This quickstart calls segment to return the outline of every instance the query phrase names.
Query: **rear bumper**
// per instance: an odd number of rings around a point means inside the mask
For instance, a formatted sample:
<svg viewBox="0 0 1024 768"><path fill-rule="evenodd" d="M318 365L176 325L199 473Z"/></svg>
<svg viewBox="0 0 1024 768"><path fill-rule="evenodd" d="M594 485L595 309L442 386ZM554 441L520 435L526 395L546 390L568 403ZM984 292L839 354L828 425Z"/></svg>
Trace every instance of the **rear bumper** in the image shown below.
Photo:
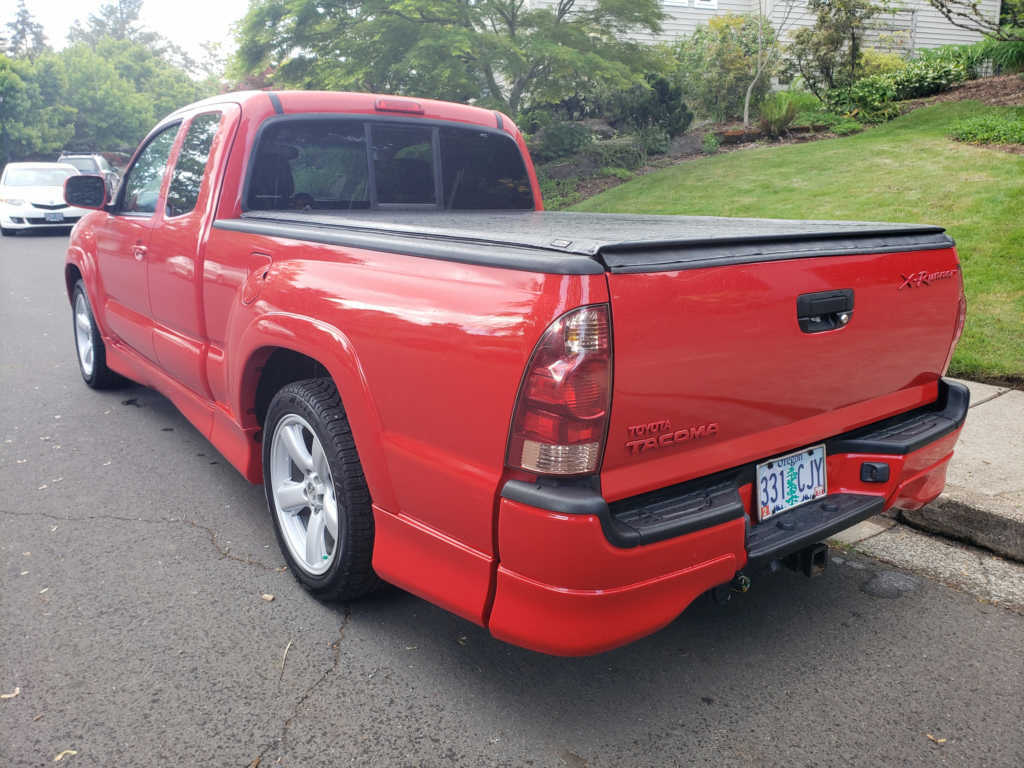
<svg viewBox="0 0 1024 768"><path fill-rule="evenodd" d="M496 638L555 655L584 655L611 649L651 633L672 621L702 592L730 581L740 569L757 568L823 539L871 515L892 507L916 509L936 498L944 486L947 466L969 405L967 389L953 383L941 382L939 400L933 405L827 440L829 495L786 512L759 526L752 508L753 464L612 504L606 503L596 489L578 486L542 486L510 480L503 489L499 512L498 539L500 557L495 594L488 626Z"/></svg>

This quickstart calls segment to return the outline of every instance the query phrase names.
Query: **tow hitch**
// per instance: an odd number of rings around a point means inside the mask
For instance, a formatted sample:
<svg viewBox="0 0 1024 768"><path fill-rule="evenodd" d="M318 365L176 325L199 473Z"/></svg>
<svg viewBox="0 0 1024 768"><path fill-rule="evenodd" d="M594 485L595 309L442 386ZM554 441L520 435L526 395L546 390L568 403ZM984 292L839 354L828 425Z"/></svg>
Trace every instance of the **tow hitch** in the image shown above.
<svg viewBox="0 0 1024 768"><path fill-rule="evenodd" d="M808 577L815 577L824 572L830 562L830 551L828 545L824 543L818 543L785 557L781 560L771 560L764 566L764 571L770 574L776 573L784 566L791 570L801 572ZM717 604L723 606L729 602L733 593L745 593L750 589L751 583L750 577L741 572L736 574L731 582L714 588L710 592L711 599Z"/></svg>
<svg viewBox="0 0 1024 768"><path fill-rule="evenodd" d="M786 564L789 568L803 572L808 577L814 577L822 574L830 562L830 551L828 545L824 543L818 543L786 558Z"/></svg>

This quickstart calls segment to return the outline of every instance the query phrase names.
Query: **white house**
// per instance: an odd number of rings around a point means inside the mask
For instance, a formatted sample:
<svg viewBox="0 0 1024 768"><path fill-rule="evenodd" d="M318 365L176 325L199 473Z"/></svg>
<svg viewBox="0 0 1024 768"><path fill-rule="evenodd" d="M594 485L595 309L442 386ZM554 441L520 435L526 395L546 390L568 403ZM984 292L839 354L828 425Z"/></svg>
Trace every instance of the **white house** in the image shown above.
<svg viewBox="0 0 1024 768"><path fill-rule="evenodd" d="M872 20L868 43L871 47L905 53L950 44L972 43L982 39L982 34L960 28L951 24L925 0L894 0L889 10L882 12ZM757 13L759 6L759 0L661 0L666 17L659 35L639 34L636 39L652 42L670 42L693 32L696 27L713 16L729 13ZM760 0L777 30L785 18L786 22L781 32L785 40L795 28L814 26L814 17L807 6L806 0ZM979 7L993 18L998 17L1002 0L979 0ZM527 0L532 7L554 7L559 0ZM582 4L587 0L577 0Z"/></svg>

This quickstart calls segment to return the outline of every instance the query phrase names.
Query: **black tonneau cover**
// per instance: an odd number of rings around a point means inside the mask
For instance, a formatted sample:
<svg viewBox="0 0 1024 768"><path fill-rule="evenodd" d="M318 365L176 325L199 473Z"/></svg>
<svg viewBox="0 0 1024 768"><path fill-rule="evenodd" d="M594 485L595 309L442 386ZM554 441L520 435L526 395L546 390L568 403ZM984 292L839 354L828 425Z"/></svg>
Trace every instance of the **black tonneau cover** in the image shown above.
<svg viewBox="0 0 1024 768"><path fill-rule="evenodd" d="M558 274L666 271L751 262L811 257L946 248L954 241L938 226L887 223L556 212L485 211L376 211L250 211L238 219L216 221L217 228L436 258Z"/></svg>

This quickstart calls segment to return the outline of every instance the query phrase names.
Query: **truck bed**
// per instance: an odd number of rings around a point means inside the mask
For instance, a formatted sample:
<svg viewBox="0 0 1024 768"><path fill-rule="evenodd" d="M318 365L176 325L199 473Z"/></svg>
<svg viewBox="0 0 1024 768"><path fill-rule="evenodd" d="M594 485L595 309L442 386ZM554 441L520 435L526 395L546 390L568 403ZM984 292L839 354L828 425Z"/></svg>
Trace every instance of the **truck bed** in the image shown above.
<svg viewBox="0 0 1024 768"><path fill-rule="evenodd" d="M614 273L669 271L784 259L948 248L954 243L941 226L864 222L555 212L513 211L461 212L375 210L369 211L256 211L244 213L239 219L217 220L217 228L348 246L391 250L405 254L559 274L592 274L607 270Z"/></svg>

